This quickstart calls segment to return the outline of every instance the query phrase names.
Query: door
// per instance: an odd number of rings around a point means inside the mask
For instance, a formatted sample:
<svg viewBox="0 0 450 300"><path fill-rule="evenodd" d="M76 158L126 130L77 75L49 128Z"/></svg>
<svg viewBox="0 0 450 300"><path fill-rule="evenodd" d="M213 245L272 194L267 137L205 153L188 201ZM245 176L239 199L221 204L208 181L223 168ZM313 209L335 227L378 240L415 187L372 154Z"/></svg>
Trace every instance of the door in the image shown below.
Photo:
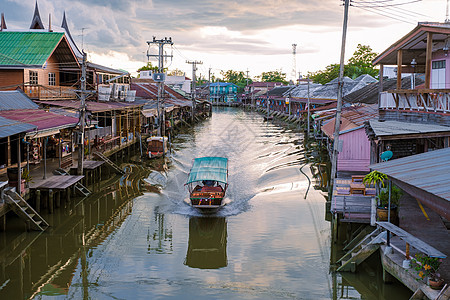
<svg viewBox="0 0 450 300"><path fill-rule="evenodd" d="M432 62L431 83L431 89L445 89L446 87L446 75L445 77L446 71L446 61L444 60L440 60L438 61L434 61Z"/></svg>

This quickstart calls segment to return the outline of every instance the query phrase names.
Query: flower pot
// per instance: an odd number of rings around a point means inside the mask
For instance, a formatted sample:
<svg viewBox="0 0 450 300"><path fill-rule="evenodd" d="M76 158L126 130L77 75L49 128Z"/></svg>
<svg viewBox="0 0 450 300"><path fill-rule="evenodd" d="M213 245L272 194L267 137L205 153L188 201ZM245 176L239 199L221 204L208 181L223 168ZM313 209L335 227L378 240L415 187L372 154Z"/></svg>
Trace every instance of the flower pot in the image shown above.
<svg viewBox="0 0 450 300"><path fill-rule="evenodd" d="M428 278L428 284L432 289L439 290L443 287L444 283L444 281L445 280L441 279Z"/></svg>
<svg viewBox="0 0 450 300"><path fill-rule="evenodd" d="M9 167L11 168L7 168L7 176L9 181L18 181L18 167Z"/></svg>
<svg viewBox="0 0 450 300"><path fill-rule="evenodd" d="M377 215L378 221L388 221L388 215L389 213L388 208L384 207L377 207ZM390 215L390 219L391 223L395 223L397 221L398 217L397 206L391 206Z"/></svg>

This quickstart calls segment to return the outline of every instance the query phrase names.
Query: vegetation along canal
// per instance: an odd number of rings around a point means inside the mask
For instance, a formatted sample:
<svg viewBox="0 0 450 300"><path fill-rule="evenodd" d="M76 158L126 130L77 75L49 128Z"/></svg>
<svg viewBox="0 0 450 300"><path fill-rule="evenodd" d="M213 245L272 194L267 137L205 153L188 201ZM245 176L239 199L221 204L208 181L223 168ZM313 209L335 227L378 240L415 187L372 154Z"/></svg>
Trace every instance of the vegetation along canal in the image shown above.
<svg viewBox="0 0 450 300"><path fill-rule="evenodd" d="M24 231L19 219L14 231L14 219L10 222L11 230L1 233L2 283L0 290L0 299L156 299L167 298L190 299L341 299L345 298L384 299L408 299L410 292L399 284L383 285L378 264L368 262L361 272L341 275L331 271L330 262L334 248L331 238L330 224L326 219L326 193L320 190L321 182L315 174L320 173L314 161L319 152L305 145L300 129L265 122L258 113L228 108L217 108L211 117L194 128L177 135L173 142L173 150L166 170L161 160L150 161L136 156L126 158L121 165L132 171L128 175L105 178L94 187L95 194L85 199L77 198L57 209L54 214L42 214L51 224L50 229L42 233ZM202 156L223 156L229 158L229 188L225 199L227 204L214 215L204 216L189 206L188 193L184 185L194 158Z"/></svg>

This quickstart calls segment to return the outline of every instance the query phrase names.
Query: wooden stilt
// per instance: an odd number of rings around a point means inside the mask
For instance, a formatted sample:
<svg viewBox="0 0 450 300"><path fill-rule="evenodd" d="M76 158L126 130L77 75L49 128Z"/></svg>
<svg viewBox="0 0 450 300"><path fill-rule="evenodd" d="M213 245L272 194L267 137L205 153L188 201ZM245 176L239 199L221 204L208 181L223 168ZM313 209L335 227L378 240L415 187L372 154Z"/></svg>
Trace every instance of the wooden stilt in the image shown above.
<svg viewBox="0 0 450 300"><path fill-rule="evenodd" d="M49 206L48 207L50 215L51 214L53 214L54 206L54 199L53 190L50 189L48 193L49 203L48 202Z"/></svg>
<svg viewBox="0 0 450 300"><path fill-rule="evenodd" d="M40 213L41 203L41 192L40 190L36 190L36 202L35 206L36 208L36 212Z"/></svg>
<svg viewBox="0 0 450 300"><path fill-rule="evenodd" d="M6 231L6 214L2 216L0 218L0 231Z"/></svg>
<svg viewBox="0 0 450 300"><path fill-rule="evenodd" d="M60 196L61 192L59 191L57 191L55 195L56 201L55 200L56 204L56 206L58 209L61 205L61 198Z"/></svg>

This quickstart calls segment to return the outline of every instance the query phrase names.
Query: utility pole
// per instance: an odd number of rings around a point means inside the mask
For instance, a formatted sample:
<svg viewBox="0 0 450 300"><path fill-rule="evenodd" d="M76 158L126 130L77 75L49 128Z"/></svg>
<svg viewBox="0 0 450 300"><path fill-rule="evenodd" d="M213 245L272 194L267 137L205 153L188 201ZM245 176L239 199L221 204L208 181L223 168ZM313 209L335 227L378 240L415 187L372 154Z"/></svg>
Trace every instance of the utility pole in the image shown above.
<svg viewBox="0 0 450 300"><path fill-rule="evenodd" d="M83 175L83 170L84 148L84 137L85 117L85 113L86 109L85 104L87 90L86 92L86 61L87 55L83 50L82 71L82 75L80 79L81 85L81 96L80 119L80 130L78 142L79 142L78 155L78 162L77 171L78 175Z"/></svg>
<svg viewBox="0 0 450 300"><path fill-rule="evenodd" d="M269 93L269 86L267 82L266 84L267 92L266 96L267 94L267 101L266 99L267 104L266 102L267 108L267 120L269 120L269 96L268 91Z"/></svg>
<svg viewBox="0 0 450 300"><path fill-rule="evenodd" d="M341 49L340 66L338 84L338 89L337 104L335 122L334 139L333 146L332 159L331 178L331 182L330 191L332 191L331 188L335 186L335 179L337 171L337 163L339 143L339 137L341 118L342 102L343 84L344 64L344 60L346 39L348 16L349 4L350 0L345 0L344 7L344 12L343 29Z"/></svg>
<svg viewBox="0 0 450 300"><path fill-rule="evenodd" d="M210 98L210 91L211 75L211 68L212 70L211 66L208 71L208 101L211 101L212 102Z"/></svg>
<svg viewBox="0 0 450 300"><path fill-rule="evenodd" d="M310 129L310 83L309 74L307 77L307 111L307 136L309 139Z"/></svg>
<svg viewBox="0 0 450 300"><path fill-rule="evenodd" d="M162 74L164 71L164 58L171 58L174 56L164 54L164 45L173 45L171 37L162 39L157 39L154 35L152 41L146 41L149 46L152 44L158 44L158 54L150 55L152 54L147 53L148 60L151 57L158 57L158 72ZM164 122L161 122L160 109L159 111L160 102L163 101L164 87L164 77L162 80L158 81L158 86L157 109L157 133L160 137L162 133L161 129L161 125L164 126ZM164 115L164 111L161 113Z"/></svg>
<svg viewBox="0 0 450 300"><path fill-rule="evenodd" d="M191 92L192 98L192 122L194 122L195 111L196 103L195 104L196 96L196 76L197 64L203 64L203 62L199 61L186 61L186 63L191 64L192 64L192 88Z"/></svg>

